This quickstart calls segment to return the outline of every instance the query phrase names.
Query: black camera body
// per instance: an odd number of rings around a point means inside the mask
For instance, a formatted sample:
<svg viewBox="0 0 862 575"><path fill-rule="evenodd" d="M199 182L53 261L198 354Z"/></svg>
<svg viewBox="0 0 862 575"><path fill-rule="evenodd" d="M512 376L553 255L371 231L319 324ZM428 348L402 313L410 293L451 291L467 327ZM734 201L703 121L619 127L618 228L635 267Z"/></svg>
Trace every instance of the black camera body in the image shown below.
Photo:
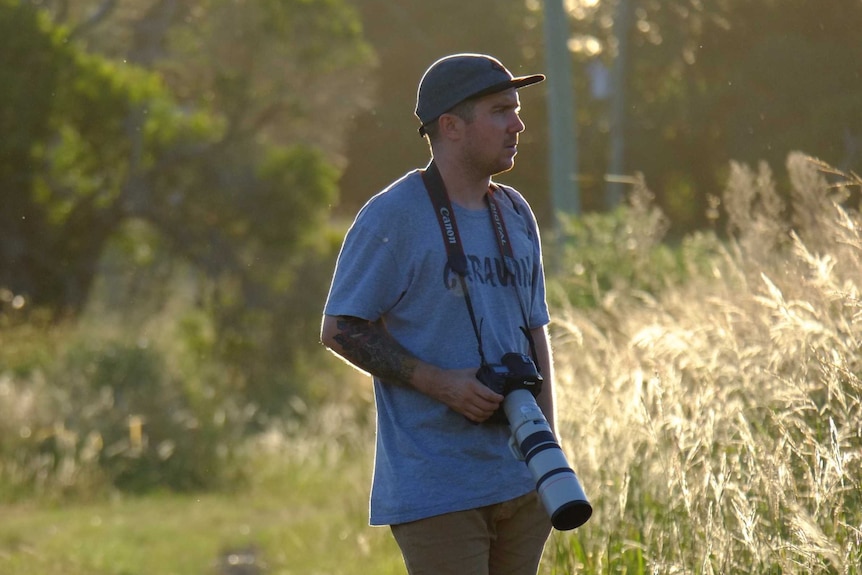
<svg viewBox="0 0 862 575"><path fill-rule="evenodd" d="M481 366L476 375L477 379L486 386L497 393L506 396L516 390L527 390L536 398L541 391L543 379L532 359L526 354L511 352L503 355L500 364L486 364ZM507 424L508 422L505 412L502 406L485 422L500 424Z"/></svg>

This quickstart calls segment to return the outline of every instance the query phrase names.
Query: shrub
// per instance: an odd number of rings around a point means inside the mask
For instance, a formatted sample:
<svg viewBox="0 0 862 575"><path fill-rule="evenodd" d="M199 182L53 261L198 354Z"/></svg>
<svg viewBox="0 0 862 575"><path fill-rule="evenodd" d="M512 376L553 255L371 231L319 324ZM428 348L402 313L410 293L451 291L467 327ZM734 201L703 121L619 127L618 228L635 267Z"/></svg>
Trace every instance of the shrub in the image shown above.
<svg viewBox="0 0 862 575"><path fill-rule="evenodd" d="M558 238L550 243L553 247L549 252L555 286L560 291L561 302L581 308L595 308L607 294L622 292L643 292L654 295L682 282L693 273L699 273L699 269L689 269L685 266L701 266L713 256L714 246L704 241L690 242L675 246L666 241L665 235L669 227L669 221L653 203L653 197L642 178L637 177L626 205L607 213L591 213L581 216L561 217ZM556 304L558 295L556 290L552 295Z"/></svg>
<svg viewBox="0 0 862 575"><path fill-rule="evenodd" d="M126 491L140 491L158 488L186 490L217 486L224 479L230 462L225 460L232 453L231 432L225 430L226 418L218 417L212 406L197 401L184 388L184 383L167 370L163 356L149 345L111 342L103 346L81 346L72 350L58 367L58 383L72 392L64 417L66 426L82 438L95 437L99 446L98 463L113 485Z"/></svg>
<svg viewBox="0 0 862 575"><path fill-rule="evenodd" d="M214 371L198 365L198 376L177 366L179 351L169 355L147 339L129 342L121 337L94 338L85 330L71 329L63 336L54 356L37 365L30 362L27 370L13 369L10 357L0 369L0 394L3 398L0 424L0 485L9 497L29 493L51 496L89 496L105 486L136 493L155 489L188 490L229 486L242 478L242 430L249 413L234 403L231 397L217 393L218 385L203 378ZM31 336L45 343L44 333Z"/></svg>

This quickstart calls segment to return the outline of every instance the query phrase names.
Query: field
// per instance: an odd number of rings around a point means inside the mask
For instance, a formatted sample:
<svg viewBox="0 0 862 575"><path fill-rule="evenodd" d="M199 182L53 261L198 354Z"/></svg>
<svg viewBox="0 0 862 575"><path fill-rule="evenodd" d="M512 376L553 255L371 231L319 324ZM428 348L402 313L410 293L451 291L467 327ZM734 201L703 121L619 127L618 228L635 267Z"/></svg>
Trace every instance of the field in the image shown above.
<svg viewBox="0 0 862 575"><path fill-rule="evenodd" d="M862 302L862 233L858 211L849 206L860 182L835 173L801 155L791 155L787 165L788 190L778 193L770 169L733 165L721 203L729 238L703 233L687 238L669 252L661 246L662 218L650 205L645 189L637 189L630 209L610 226L604 219L572 225L568 247L560 253L551 293L561 441L596 510L591 521L574 532L555 534L546 549L541 573L711 574L862 573L862 426ZM368 399L348 406L332 405L312 416L302 431L267 433L246 448L249 480L233 491L100 498L70 503L31 499L0 505L0 571L5 575L292 573L315 574L403 573L400 558L386 530L365 526L373 431L367 423Z"/></svg>
<svg viewBox="0 0 862 575"><path fill-rule="evenodd" d="M370 461L364 454L342 454L335 458L321 453L295 458L302 448L280 443L261 450L254 479L238 493L168 494L116 498L106 501L58 505L21 504L0 506L0 571L5 575L83 575L102 574L125 575L156 573L171 575L237 573L321 574L401 573L401 560L386 530L367 527L366 496Z"/></svg>

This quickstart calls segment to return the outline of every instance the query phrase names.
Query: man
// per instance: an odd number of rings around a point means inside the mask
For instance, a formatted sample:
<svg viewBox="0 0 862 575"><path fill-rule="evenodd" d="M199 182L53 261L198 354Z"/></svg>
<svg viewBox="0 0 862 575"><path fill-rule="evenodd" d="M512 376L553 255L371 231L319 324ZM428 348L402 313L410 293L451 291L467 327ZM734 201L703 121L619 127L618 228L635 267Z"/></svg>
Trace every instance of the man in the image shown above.
<svg viewBox="0 0 862 575"><path fill-rule="evenodd" d="M511 455L508 426L488 421L505 399L475 377L482 362L497 363L510 351L532 356L545 381L537 400L553 430L554 416L552 359L546 327L549 322L538 228L530 206L516 190L493 183L492 176L512 169L520 132L524 131L517 89L544 80L543 74L516 78L492 56L458 53L435 62L420 79L415 112L433 156L427 169L411 171L370 200L360 211L344 240L324 313L321 340L332 351L374 378L378 430L370 514L371 525L390 525L410 574L535 575L552 524L535 493L536 483L525 464ZM451 205L442 207L432 201L425 179L437 171ZM450 258L451 243L463 249L462 260ZM492 203L499 209L499 220L493 220Z"/></svg>

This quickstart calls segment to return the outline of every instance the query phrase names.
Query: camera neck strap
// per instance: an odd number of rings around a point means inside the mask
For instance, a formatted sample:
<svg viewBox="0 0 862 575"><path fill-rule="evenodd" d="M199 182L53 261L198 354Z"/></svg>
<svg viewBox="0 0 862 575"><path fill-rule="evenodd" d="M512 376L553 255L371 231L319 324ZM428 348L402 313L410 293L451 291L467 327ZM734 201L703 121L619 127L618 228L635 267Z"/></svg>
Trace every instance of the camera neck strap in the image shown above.
<svg viewBox="0 0 862 575"><path fill-rule="evenodd" d="M459 278L468 311L477 341L480 358L483 365L487 364L482 344L481 325L477 322L466 279L468 272L468 262L461 242L454 211L443 180L436 164L432 161L422 173L422 177L426 190L433 205L447 253L449 266ZM513 250L505 224L502 211L494 192L500 188L492 184L486 196L492 226L505 269L513 276L512 285L515 290L524 323L521 329L528 341L534 362L539 366L534 338L527 327L528 323L526 311L514 280L516 276L509 266L515 262Z"/></svg>

